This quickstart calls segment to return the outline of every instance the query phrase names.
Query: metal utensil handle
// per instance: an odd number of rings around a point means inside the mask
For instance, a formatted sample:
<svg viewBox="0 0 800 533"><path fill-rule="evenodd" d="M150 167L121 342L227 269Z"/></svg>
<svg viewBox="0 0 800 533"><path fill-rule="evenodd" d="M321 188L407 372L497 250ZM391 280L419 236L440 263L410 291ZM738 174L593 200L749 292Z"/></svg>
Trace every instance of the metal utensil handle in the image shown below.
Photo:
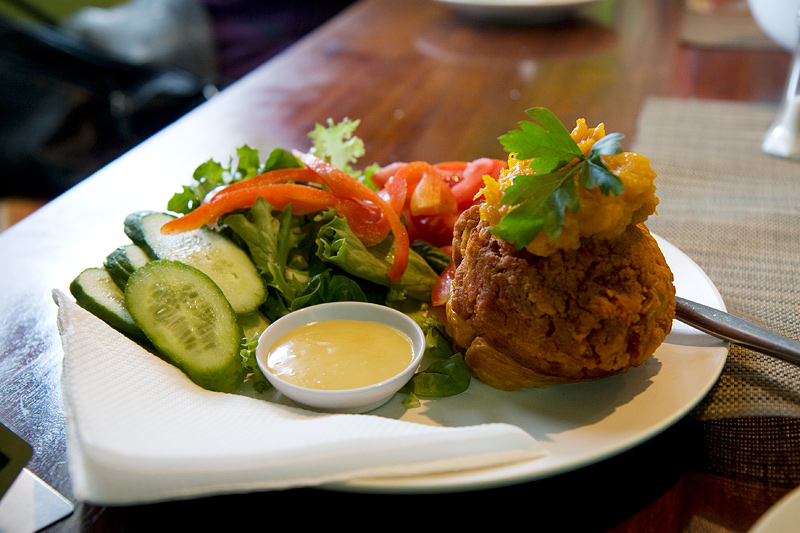
<svg viewBox="0 0 800 533"><path fill-rule="evenodd" d="M702 304L676 296L676 318L681 321L713 336L735 343L800 366L800 343L777 334L738 317Z"/></svg>

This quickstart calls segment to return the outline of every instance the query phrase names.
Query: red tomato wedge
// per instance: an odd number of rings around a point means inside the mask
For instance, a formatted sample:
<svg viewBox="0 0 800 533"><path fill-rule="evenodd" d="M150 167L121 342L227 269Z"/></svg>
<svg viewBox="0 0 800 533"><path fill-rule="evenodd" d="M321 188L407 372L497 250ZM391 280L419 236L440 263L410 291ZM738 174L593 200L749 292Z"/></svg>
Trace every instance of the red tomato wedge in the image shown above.
<svg viewBox="0 0 800 533"><path fill-rule="evenodd" d="M488 158L480 158L469 162L463 161L448 161L432 164L422 161L415 161L408 163L393 163L381 169L379 178L372 181L382 187L381 194L389 203L395 211L404 217L410 240L423 239L437 246L443 246L451 243L453 226L460 212L477 203L476 196L484 185L483 176L488 174L497 180L501 171L507 166L504 161ZM405 183L405 195L403 189Z"/></svg>
<svg viewBox="0 0 800 533"><path fill-rule="evenodd" d="M392 176L401 168L408 163L402 162L395 162L381 168L372 175L371 179L374 185L379 189L384 188L387 181Z"/></svg>
<svg viewBox="0 0 800 533"><path fill-rule="evenodd" d="M393 177L402 177L406 182L408 190L407 195L410 197L420 181L427 175L438 175L438 171L429 163L422 161L413 161L415 162L408 163L401 167L395 172Z"/></svg>
<svg viewBox="0 0 800 533"><path fill-rule="evenodd" d="M387 275L392 282L398 281L407 268L410 248L410 244L406 228L398 215L387 202L374 191L348 174L314 155L306 153L295 152L295 156L309 168L318 174L334 195L369 201L381 208L388 222L395 239L395 245L393 263L387 271Z"/></svg>
<svg viewBox="0 0 800 533"><path fill-rule="evenodd" d="M453 237L453 228L460 215L460 211L448 214L415 217L411 216L410 219L415 231L416 238L422 239L435 246L440 247L452 245ZM406 217L407 222L410 217Z"/></svg>
<svg viewBox="0 0 800 533"><path fill-rule="evenodd" d="M474 160L466 165L463 171L461 179L452 185L451 189L457 201L459 210L463 210L478 202L475 197L484 185L483 178L484 175L489 175L497 180L501 172L508 165L504 161L488 158L480 158Z"/></svg>
<svg viewBox="0 0 800 533"><path fill-rule="evenodd" d="M410 199L410 207L411 213L415 216L436 215L454 213L457 209L457 201L455 196L448 185L437 172L423 174L421 178L416 185Z"/></svg>
<svg viewBox="0 0 800 533"><path fill-rule="evenodd" d="M463 177L463 172L469 163L464 161L449 161L447 162L441 162L433 165L436 170L444 177L446 182L452 187L454 184L459 182Z"/></svg>
<svg viewBox="0 0 800 533"><path fill-rule="evenodd" d="M431 304L434 306L442 306L448 301L450 286L454 277L455 269L455 262L450 262L449 264L440 275L433 287L431 298Z"/></svg>

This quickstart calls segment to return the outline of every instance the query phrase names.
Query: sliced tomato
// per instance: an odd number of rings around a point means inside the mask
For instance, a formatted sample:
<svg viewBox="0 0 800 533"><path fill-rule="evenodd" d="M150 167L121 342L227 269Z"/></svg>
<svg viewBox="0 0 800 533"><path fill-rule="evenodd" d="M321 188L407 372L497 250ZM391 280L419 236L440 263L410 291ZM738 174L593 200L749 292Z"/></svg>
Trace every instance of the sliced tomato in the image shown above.
<svg viewBox="0 0 800 533"><path fill-rule="evenodd" d="M442 272L433 287L431 297L431 304L434 306L441 306L447 303L449 296L450 286L453 280L455 272L455 265L452 261Z"/></svg>
<svg viewBox="0 0 800 533"><path fill-rule="evenodd" d="M463 210L477 203L475 197L480 190L484 186L483 175L489 175L496 179L499 177L501 171L507 166L506 162L490 158L479 158L466 165L462 174L462 179L452 185L451 189L456 199L459 210Z"/></svg>
<svg viewBox="0 0 800 533"><path fill-rule="evenodd" d="M459 211L451 214L426 216L422 217L411 217L411 219L417 238L422 239L435 246L439 247L452 245L453 237L453 228L455 223L460 215Z"/></svg>
<svg viewBox="0 0 800 533"><path fill-rule="evenodd" d="M416 240L425 238L418 227L414 217L411 214L407 204L403 209L402 214L403 220L407 229L408 236L411 243Z"/></svg>
<svg viewBox="0 0 800 533"><path fill-rule="evenodd" d="M434 167L445 179L445 180L451 187L463 179L463 172L469 162L461 161L449 161L435 164Z"/></svg>
<svg viewBox="0 0 800 533"><path fill-rule="evenodd" d="M414 216L437 215L454 213L458 207L456 198L451 189L438 173L424 173L411 194L410 203L410 208L411 212Z"/></svg>
<svg viewBox="0 0 800 533"><path fill-rule="evenodd" d="M403 162L395 162L381 168L372 175L371 179L374 185L379 189L384 188L389 178L395 174L400 168L404 167L407 163Z"/></svg>

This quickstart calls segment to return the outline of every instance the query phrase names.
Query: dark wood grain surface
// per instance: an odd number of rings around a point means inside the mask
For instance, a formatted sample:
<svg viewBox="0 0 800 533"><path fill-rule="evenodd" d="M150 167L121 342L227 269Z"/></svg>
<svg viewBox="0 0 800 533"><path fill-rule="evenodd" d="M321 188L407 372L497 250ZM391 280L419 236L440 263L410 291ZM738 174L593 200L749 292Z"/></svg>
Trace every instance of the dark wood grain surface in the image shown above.
<svg viewBox="0 0 800 533"><path fill-rule="evenodd" d="M67 463L64 415L60 397L61 351L50 289L63 289L82 268L98 263L120 242L124 215L138 209L163 208L166 199L189 179L192 169L210 157L225 161L238 145L308 147L307 131L328 118L358 118L370 161L470 159L481 156L504 157L496 138L524 118L524 109L538 104L549 108L568 125L580 117L626 134L626 143L635 137L637 120L643 102L650 95L778 103L782 93L791 56L783 51L690 48L680 43L682 0L624 0L600 2L575 17L547 24L497 24L469 19L430 0L365 0L353 6L204 105L0 235L0 420L35 447L29 469L73 501ZM708 474L704 469L704 447L697 427L685 420L634 449L591 466L548 479L513 486L445 494L367 495L304 489L229 496L120 508L102 508L76 502L75 513L48 529L55 531L136 531L153 528L247 530L278 527L281 515L308 525L393 521L395 516L409 528L461 527L480 518L494 528L528 527L545 531L745 531L790 488Z"/></svg>

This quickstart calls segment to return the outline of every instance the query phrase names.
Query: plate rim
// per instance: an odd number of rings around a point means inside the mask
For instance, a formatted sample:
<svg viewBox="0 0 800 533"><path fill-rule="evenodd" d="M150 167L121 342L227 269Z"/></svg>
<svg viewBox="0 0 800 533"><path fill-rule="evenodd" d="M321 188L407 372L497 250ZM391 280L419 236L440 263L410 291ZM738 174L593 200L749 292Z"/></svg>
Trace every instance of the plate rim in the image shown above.
<svg viewBox="0 0 800 533"><path fill-rule="evenodd" d="M599 2L601 0L435 0L438 2L458 7L493 10L504 10L509 9L518 10L522 9L531 11L561 9L569 9L588 4Z"/></svg>
<svg viewBox="0 0 800 533"><path fill-rule="evenodd" d="M322 489L342 492L402 494L407 493L428 493L478 490L518 484L552 477L589 466L623 453L649 440L671 427L696 407L714 386L722 372L729 353L729 344L721 341L715 345L697 345L695 349L709 352L709 356L718 357L714 370L710 372L703 385L678 409L641 431L620 441L616 444L567 462L552 464L543 468L537 468L548 460L540 458L513 464L478 469L403 478L364 478L322 485ZM690 269L692 275L702 282L709 291L709 297L703 303L725 310L725 304L716 286L703 269L685 253L662 237L652 233L669 263L670 257L681 262L684 269Z"/></svg>
<svg viewBox="0 0 800 533"><path fill-rule="evenodd" d="M800 485L786 494L768 509L753 525L748 533L779 533L784 530L783 527L790 523L795 527L800 514Z"/></svg>

